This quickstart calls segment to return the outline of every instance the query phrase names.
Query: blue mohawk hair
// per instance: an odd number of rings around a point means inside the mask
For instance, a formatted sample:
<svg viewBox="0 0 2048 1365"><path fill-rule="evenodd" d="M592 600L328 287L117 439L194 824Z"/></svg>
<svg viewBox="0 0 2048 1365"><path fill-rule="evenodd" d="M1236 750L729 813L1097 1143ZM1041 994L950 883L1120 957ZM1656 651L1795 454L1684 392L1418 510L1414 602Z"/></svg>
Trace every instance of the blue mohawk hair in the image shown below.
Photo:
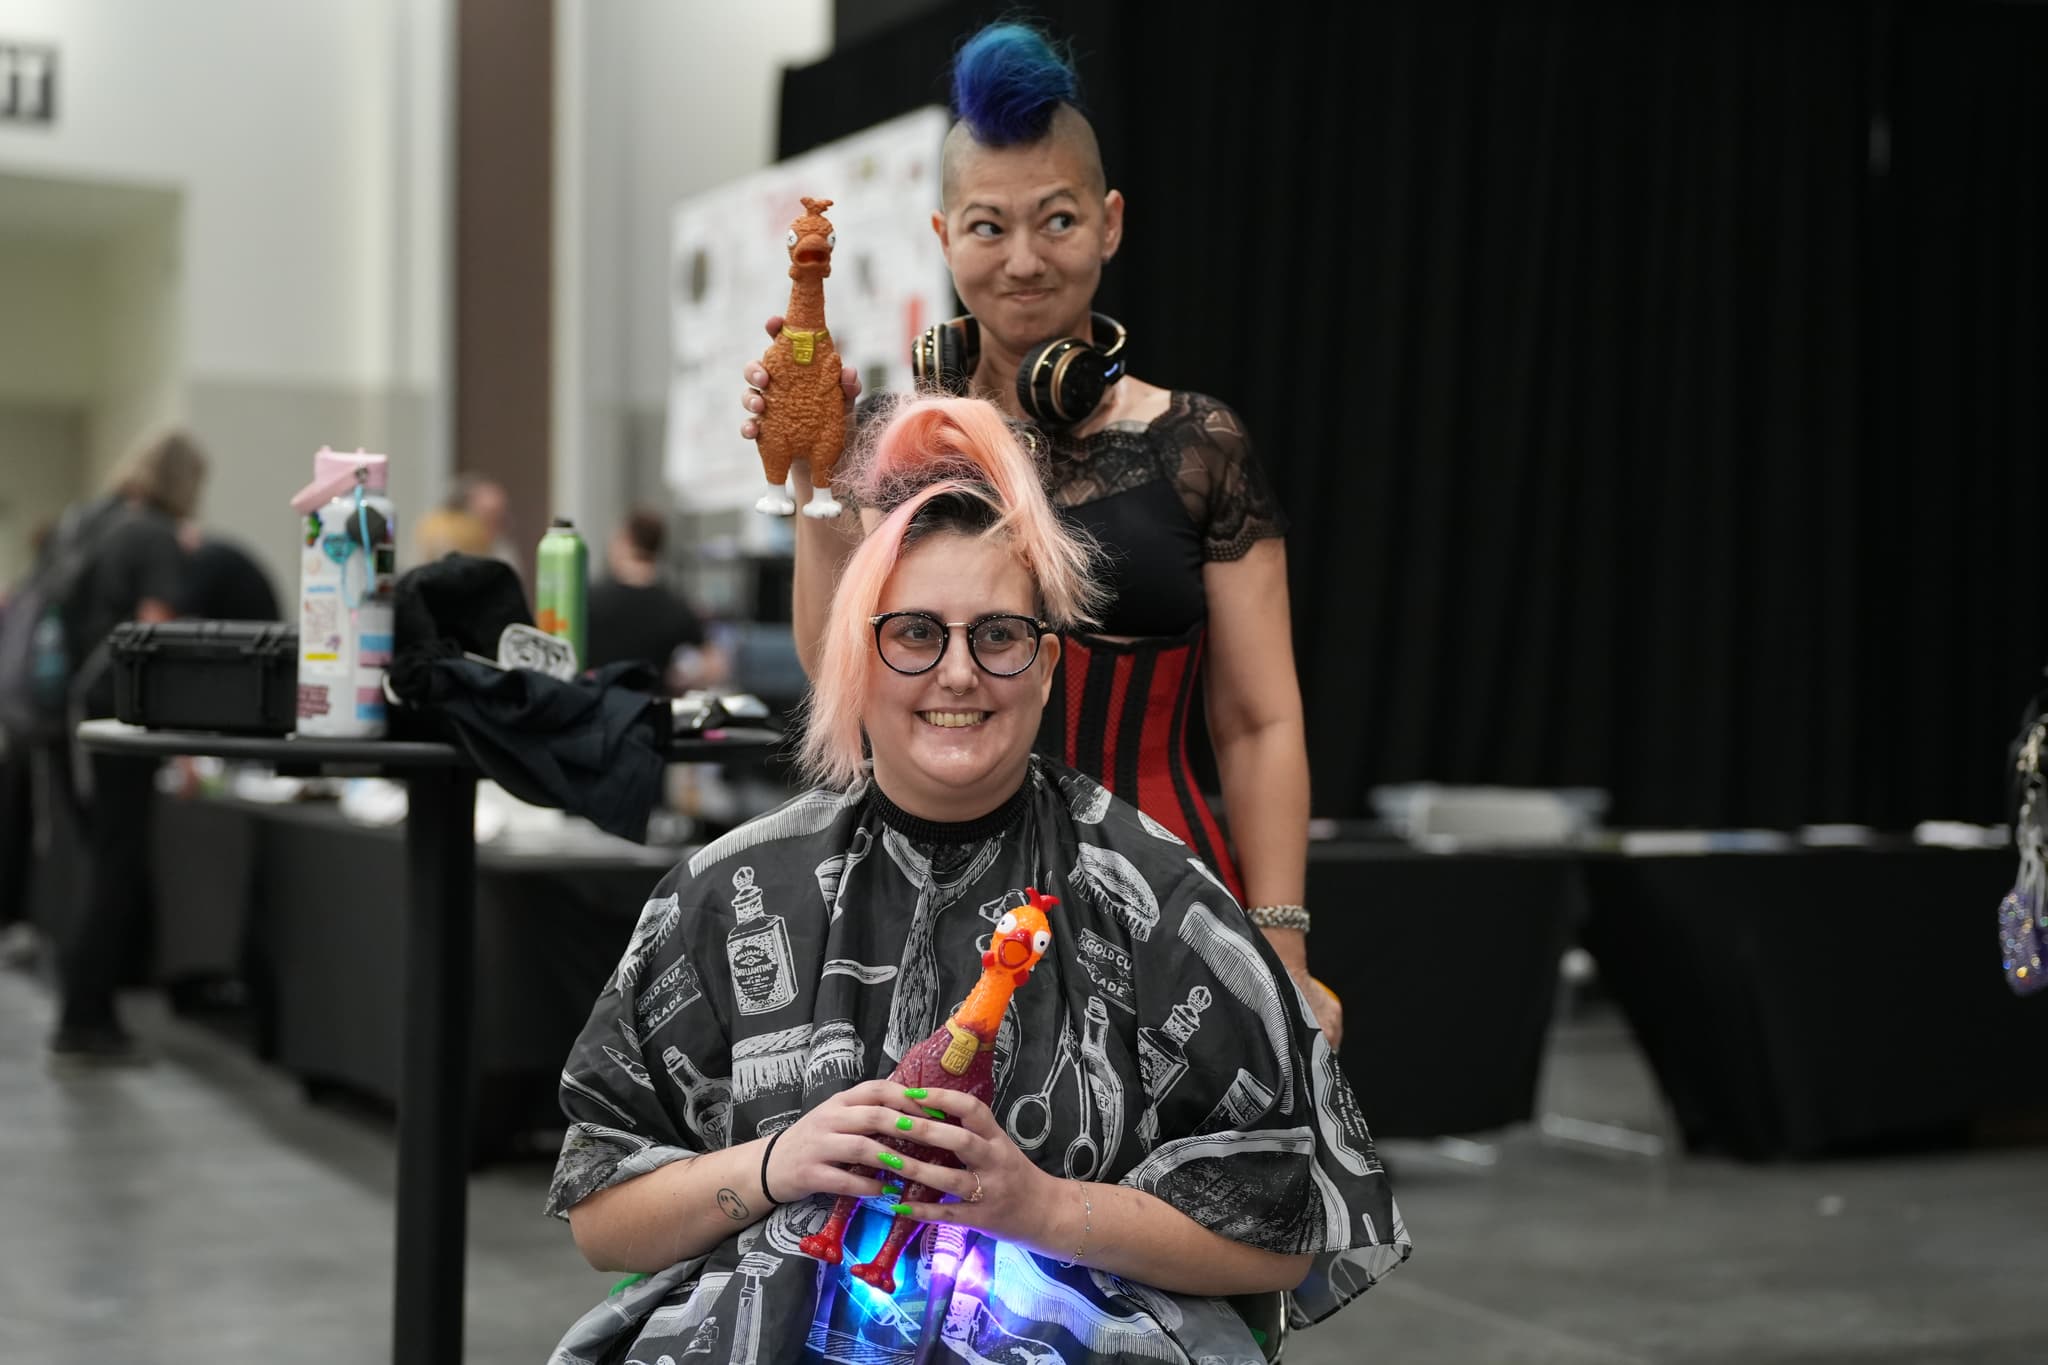
<svg viewBox="0 0 2048 1365"><path fill-rule="evenodd" d="M1036 142L1047 134L1059 103L1078 104L1078 77L1038 29L1014 22L990 24L962 45L953 62L952 96L955 113L981 145L995 147Z"/></svg>

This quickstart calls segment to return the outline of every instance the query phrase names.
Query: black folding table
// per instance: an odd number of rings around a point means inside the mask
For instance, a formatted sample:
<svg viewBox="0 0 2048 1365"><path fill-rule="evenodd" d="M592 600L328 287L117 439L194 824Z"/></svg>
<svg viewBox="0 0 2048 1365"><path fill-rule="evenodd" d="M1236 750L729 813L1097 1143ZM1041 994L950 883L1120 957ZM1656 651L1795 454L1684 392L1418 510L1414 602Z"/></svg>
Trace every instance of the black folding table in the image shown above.
<svg viewBox="0 0 2048 1365"><path fill-rule="evenodd" d="M376 774L406 783L409 801L405 832L407 902L398 1140L396 1253L392 1358L398 1365L461 1360L463 1334L467 1180L470 1158L467 1089L472 1057L473 959L476 871L474 820L477 771L460 747L438 742L240 736L146 729L106 719L81 724L77 738L88 751L143 757L207 756L268 763L290 773ZM782 740L774 730L731 728L670 741L671 761L722 761L765 754Z"/></svg>

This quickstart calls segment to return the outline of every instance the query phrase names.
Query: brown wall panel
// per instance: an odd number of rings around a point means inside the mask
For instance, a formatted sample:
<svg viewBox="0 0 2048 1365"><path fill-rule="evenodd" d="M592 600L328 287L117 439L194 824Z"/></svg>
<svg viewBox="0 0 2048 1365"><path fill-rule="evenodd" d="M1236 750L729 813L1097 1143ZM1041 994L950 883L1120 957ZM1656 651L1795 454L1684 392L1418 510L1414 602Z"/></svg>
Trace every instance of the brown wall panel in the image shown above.
<svg viewBox="0 0 2048 1365"><path fill-rule="evenodd" d="M553 72L554 0L458 0L455 255L455 467L459 472L489 475L507 488L512 510L512 535L530 583L534 550L549 516L550 460Z"/></svg>

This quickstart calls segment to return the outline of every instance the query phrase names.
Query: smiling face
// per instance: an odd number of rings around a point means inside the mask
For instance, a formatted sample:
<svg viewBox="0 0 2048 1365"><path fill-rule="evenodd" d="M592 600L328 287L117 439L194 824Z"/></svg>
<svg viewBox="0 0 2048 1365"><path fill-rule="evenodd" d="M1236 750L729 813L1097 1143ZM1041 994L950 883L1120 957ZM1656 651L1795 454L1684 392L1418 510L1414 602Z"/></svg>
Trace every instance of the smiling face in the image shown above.
<svg viewBox="0 0 2048 1365"><path fill-rule="evenodd" d="M1013 678L992 676L973 662L963 631L955 629L937 665L916 676L897 673L870 648L868 694L861 720L872 750L875 781L895 804L923 819L942 822L972 821L1002 805L1023 782L1060 649L1057 636L1043 637L1035 663ZM905 550L883 590L876 612L921 611L945 622L970 622L994 613L1037 616L1036 583L1013 552L1001 540L941 531Z"/></svg>
<svg viewBox="0 0 2048 1365"><path fill-rule="evenodd" d="M1080 115L1063 107L1047 136L1034 143L992 149L976 142L960 127L947 138L945 208L933 218L958 294L979 323L987 342L1015 356L1058 335L1087 335L1088 317L1104 264L1114 255L1121 241L1123 201L1119 191L1104 192L1099 155Z"/></svg>

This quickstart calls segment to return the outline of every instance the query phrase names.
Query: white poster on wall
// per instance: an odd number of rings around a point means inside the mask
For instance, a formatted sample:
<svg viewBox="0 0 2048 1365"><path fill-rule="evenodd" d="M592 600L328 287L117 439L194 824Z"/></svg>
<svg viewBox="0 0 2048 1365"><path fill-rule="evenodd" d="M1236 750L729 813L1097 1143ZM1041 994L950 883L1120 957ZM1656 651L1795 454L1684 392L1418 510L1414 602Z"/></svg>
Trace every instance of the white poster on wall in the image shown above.
<svg viewBox="0 0 2048 1365"><path fill-rule="evenodd" d="M948 120L944 109L929 106L684 201L674 212L671 265L672 366L665 465L665 479L685 505L699 509L750 509L767 484L754 446L739 437L743 366L768 346L763 321L786 310L790 286L786 234L805 196L828 199L837 242L826 290L827 323L839 352L862 376L863 393L909 387L909 346L926 326L951 314L952 288L929 217L939 202L939 155Z"/></svg>

